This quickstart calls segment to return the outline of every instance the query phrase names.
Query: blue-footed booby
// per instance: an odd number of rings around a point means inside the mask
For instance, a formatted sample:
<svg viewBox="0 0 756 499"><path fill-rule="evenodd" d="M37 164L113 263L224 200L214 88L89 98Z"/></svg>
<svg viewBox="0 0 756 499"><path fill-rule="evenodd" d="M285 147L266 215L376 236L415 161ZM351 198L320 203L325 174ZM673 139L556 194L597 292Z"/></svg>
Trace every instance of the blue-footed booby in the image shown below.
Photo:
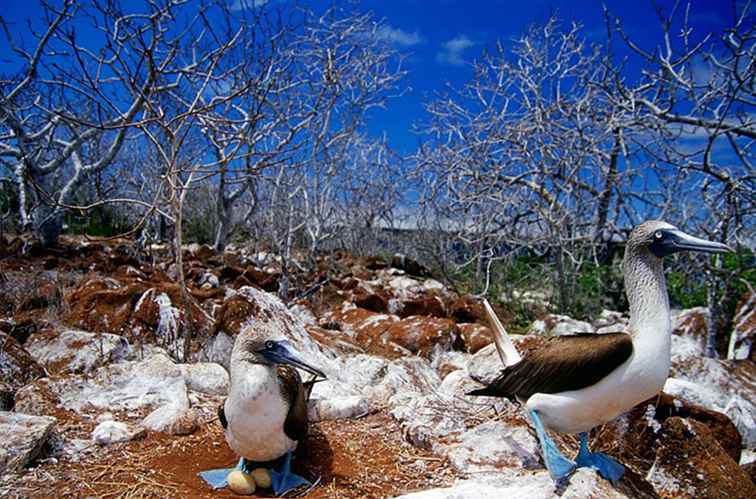
<svg viewBox="0 0 756 499"><path fill-rule="evenodd" d="M228 396L217 412L228 444L241 458L236 469L249 473L254 467L272 465L271 461L278 460L279 470L270 469L273 492L278 496L309 481L290 472L291 453L306 436L308 429L307 401L313 384L318 378L326 378L324 373L302 360L288 341L268 339L265 332L247 328L240 332L235 342L230 359L230 387ZM199 475L215 488L226 487L226 478L231 469L204 471ZM303 383L296 367L314 375L313 380Z"/></svg>
<svg viewBox="0 0 756 499"><path fill-rule="evenodd" d="M506 366L495 380L486 387L469 393L469 395L505 397L523 404L528 411L541 444L545 464L554 481L567 476L577 467L595 467L605 479L616 481L624 475L624 467L604 454L589 452L587 443L587 431L611 420L659 392L667 379L670 366L671 322L667 291L662 262L663 257L684 250L718 253L732 251L728 246L690 236L664 221L647 221L634 228L627 241L623 263L625 291L628 299L630 319L627 333L581 334L549 338L546 345L513 362L504 361ZM547 434L545 428L564 433L577 433L580 437L580 449L574 462L563 456Z"/></svg>

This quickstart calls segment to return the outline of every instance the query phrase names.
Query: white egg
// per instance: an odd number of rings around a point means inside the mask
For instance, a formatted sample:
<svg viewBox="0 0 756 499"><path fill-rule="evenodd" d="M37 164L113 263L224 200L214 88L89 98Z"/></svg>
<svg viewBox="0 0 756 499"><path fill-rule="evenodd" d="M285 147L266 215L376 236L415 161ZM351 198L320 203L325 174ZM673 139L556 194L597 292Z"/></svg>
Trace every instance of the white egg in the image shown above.
<svg viewBox="0 0 756 499"><path fill-rule="evenodd" d="M254 478L248 474L238 470L234 470L228 474L227 479L229 489L235 493L241 495L250 495L254 493L256 489L256 484Z"/></svg>
<svg viewBox="0 0 756 499"><path fill-rule="evenodd" d="M272 481L270 474L267 469L263 468L255 468L251 473L257 486L261 488L270 488Z"/></svg>

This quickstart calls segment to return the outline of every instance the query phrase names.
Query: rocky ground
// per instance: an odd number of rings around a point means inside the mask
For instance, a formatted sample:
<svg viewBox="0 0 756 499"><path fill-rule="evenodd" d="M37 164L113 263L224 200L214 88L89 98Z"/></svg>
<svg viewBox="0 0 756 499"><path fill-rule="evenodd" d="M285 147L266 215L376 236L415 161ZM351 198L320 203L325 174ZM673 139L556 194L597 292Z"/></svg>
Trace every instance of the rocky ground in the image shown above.
<svg viewBox="0 0 756 499"><path fill-rule="evenodd" d="M0 448L0 497L137 497L150 496L207 497L232 495L227 491L210 491L196 475L198 471L234 465L235 457L224 441L215 413L228 388L227 362L235 336L243 327L265 327L279 332L329 375L328 381L316 384L311 403L312 432L296 457L295 469L316 484L298 494L308 497L410 497L414 498L549 497L756 497L754 451L756 444L756 366L751 346L756 329L756 300L752 294L742 298L728 361L703 357L707 309L677 311L674 318L673 369L663 393L615 421L592 431L592 447L610 454L628 466L627 475L616 487L585 468L555 487L542 464L536 437L521 409L507 401L466 398L463 393L496 375L501 366L478 302L450 290L416 263L406 259L357 258L339 254L318 259L316 271L293 275L293 300L285 304L274 295L280 277L274 256L233 248L221 254L195 244L185 250L186 273L190 283L191 307L185 314L168 250L158 247L142 253L127 241L96 242L70 238L49 251L21 238L8 242L0 256L0 431L6 441ZM545 297L532 296L542 312L527 334L514 337L520 351L536 348L545 336L590 331L599 333L621 329L628 319L619 312L605 311L589 323L549 313ZM569 435L555 438L567 454L577 452L577 440ZM183 337L188 325L193 334L188 360L183 362Z"/></svg>

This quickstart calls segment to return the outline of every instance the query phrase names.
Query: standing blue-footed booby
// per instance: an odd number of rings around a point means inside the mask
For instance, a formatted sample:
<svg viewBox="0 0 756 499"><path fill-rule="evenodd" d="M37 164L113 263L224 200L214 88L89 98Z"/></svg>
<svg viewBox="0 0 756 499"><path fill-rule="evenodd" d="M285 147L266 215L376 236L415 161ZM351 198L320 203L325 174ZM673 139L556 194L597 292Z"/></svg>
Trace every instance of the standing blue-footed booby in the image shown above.
<svg viewBox="0 0 756 499"><path fill-rule="evenodd" d="M631 233L626 244L623 266L625 290L629 304L630 320L627 333L581 334L548 338L547 344L504 368L500 374L489 386L469 393L469 395L505 397L523 404L529 413L541 444L545 464L554 480L568 476L576 467L594 467L607 479L615 481L621 478L624 472L623 466L602 453L590 453L587 444L587 431L611 420L659 392L667 379L670 366L671 320L662 258L678 251L689 250L717 253L733 251L726 245L693 237L662 221L648 221L636 227ZM546 433L545 427L564 433L578 433L580 437L580 450L574 462L564 457Z"/></svg>
<svg viewBox="0 0 756 499"><path fill-rule="evenodd" d="M251 472L254 467L252 463L265 464L283 457L279 470L270 470L273 491L277 496L309 481L290 472L291 453L306 436L308 428L307 401L314 381L303 383L296 367L324 379L326 374L301 360L288 341L265 338L265 333L247 328L241 331L234 344L230 362L230 390L224 404L219 408L218 413L228 444L241 458L237 468L244 472ZM230 469L206 471L200 474L212 487L217 488L226 486L226 477Z"/></svg>

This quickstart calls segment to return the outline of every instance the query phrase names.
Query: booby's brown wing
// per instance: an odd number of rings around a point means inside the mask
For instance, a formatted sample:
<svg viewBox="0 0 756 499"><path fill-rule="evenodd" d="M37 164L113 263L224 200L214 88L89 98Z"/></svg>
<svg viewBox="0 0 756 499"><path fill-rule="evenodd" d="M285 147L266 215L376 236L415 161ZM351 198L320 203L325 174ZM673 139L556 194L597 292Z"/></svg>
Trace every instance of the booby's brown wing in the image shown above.
<svg viewBox="0 0 756 499"><path fill-rule="evenodd" d="M296 369L288 365L276 365L280 383L280 387L282 395L285 401L289 406L289 410L284 423L284 431L289 438L296 441L301 441L306 437L308 428L307 395L300 376Z"/></svg>
<svg viewBox="0 0 756 499"><path fill-rule="evenodd" d="M225 430L227 428L228 424L225 414L224 405L225 407L225 398L223 402L223 403L220 404L217 411L218 417L223 429Z"/></svg>
<svg viewBox="0 0 756 499"><path fill-rule="evenodd" d="M494 396L525 401L535 393L556 393L580 389L595 384L627 360L633 352L633 345L630 335L622 333L596 334L584 333L575 335L552 337L545 346L531 352L519 362L504 369L494 381L486 387L469 393L468 395Z"/></svg>

